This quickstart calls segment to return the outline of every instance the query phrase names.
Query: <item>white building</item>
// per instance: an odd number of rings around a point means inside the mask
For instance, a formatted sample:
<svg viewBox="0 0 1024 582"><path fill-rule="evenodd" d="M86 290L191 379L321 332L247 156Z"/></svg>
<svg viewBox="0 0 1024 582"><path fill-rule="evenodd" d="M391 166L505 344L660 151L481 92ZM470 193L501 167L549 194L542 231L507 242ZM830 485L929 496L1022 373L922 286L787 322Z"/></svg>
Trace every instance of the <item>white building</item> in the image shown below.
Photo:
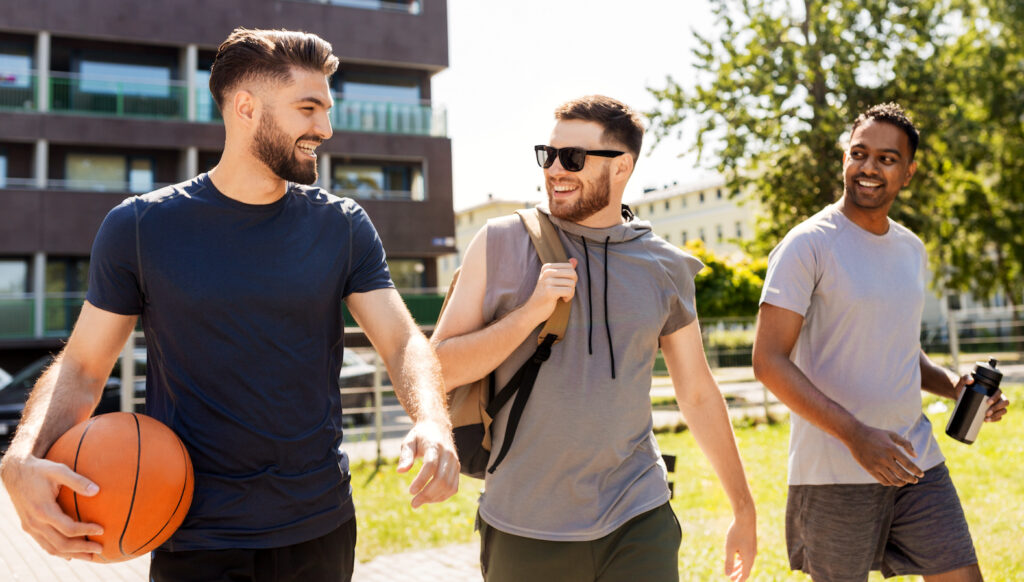
<svg viewBox="0 0 1024 582"><path fill-rule="evenodd" d="M741 251L736 242L753 238L756 218L759 206L755 198L748 196L731 196L723 178L716 177L702 182L685 185L673 185L665 188L646 191L640 196L626 200L638 217L651 222L654 232L672 244L683 246L690 240L699 239L715 254L725 256Z"/></svg>
<svg viewBox="0 0 1024 582"><path fill-rule="evenodd" d="M490 193L486 202L455 212L455 241L456 253L444 256L438 261L438 283L440 288L446 288L450 283L455 270L461 265L463 254L475 235L486 223L488 219L511 214L520 209L534 207L541 200L507 200L495 199Z"/></svg>

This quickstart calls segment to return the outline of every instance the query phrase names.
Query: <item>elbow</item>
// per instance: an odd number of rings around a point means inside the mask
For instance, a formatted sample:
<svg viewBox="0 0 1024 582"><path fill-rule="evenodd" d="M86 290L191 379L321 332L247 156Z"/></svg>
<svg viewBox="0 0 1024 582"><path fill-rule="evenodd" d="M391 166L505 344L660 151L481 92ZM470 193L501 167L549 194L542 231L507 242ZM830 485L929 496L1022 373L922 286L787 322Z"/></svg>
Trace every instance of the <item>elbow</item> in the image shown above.
<svg viewBox="0 0 1024 582"><path fill-rule="evenodd" d="M759 349L756 343L755 344L752 351L752 366L754 375L757 380L763 382L767 371L768 364L763 350Z"/></svg>

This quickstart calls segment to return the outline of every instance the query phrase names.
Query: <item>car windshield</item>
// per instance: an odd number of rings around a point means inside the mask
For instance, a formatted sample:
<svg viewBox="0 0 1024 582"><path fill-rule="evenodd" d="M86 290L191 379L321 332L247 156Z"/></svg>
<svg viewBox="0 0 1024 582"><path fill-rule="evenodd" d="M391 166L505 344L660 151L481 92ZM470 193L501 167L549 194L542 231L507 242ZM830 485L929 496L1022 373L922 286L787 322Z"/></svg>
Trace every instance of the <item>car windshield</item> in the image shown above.
<svg viewBox="0 0 1024 582"><path fill-rule="evenodd" d="M37 360L30 364L14 375L8 383L0 387L0 391L10 388L11 389L24 385L30 385L35 383L35 381L51 360L51 357L47 356Z"/></svg>

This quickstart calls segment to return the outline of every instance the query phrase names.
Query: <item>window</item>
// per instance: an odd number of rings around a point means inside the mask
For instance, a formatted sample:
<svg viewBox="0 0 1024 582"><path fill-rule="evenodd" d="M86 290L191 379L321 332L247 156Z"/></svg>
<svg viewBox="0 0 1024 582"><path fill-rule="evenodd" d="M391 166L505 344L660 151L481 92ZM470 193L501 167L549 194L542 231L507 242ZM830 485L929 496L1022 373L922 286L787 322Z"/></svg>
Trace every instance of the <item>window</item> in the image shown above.
<svg viewBox="0 0 1024 582"><path fill-rule="evenodd" d="M705 201L705 194L704 192L700 192L699 197L699 201L702 205Z"/></svg>
<svg viewBox="0 0 1024 582"><path fill-rule="evenodd" d="M723 225L719 224L717 225L716 226L716 239L718 243L722 242L724 238L724 232Z"/></svg>
<svg viewBox="0 0 1024 582"><path fill-rule="evenodd" d="M410 163L368 164L339 164L334 166L332 190L339 195L357 198L398 199L421 201L425 199L423 175L418 164Z"/></svg>
<svg viewBox="0 0 1024 582"><path fill-rule="evenodd" d="M0 188L5 188L7 183L7 157L4 152L0 151Z"/></svg>
<svg viewBox="0 0 1024 582"><path fill-rule="evenodd" d="M670 238L670 234L665 234L664 239L666 242L670 242L671 236Z"/></svg>
<svg viewBox="0 0 1024 582"><path fill-rule="evenodd" d="M196 89L197 93L196 98L196 120L201 121L211 121L221 119L209 87L210 69L198 69L195 74Z"/></svg>
<svg viewBox="0 0 1024 582"><path fill-rule="evenodd" d="M81 293L87 290L89 262L88 257L49 257L46 266L46 293Z"/></svg>
<svg viewBox="0 0 1024 582"><path fill-rule="evenodd" d="M681 204L683 208L686 208L687 206L687 197L685 196L684 195L681 199Z"/></svg>
<svg viewBox="0 0 1024 582"><path fill-rule="evenodd" d="M681 234L682 243L683 245L687 244L688 240L688 233L685 229Z"/></svg>
<svg viewBox="0 0 1024 582"><path fill-rule="evenodd" d="M668 200L667 199L664 203L664 208L666 211L670 210L670 201Z"/></svg>
<svg viewBox="0 0 1024 582"><path fill-rule="evenodd" d="M741 221L736 221L735 224L735 234L736 238L742 238L743 236L742 223Z"/></svg>
<svg viewBox="0 0 1024 582"><path fill-rule="evenodd" d="M648 208L648 213L652 215L654 214L654 205L652 204L650 204Z"/></svg>
<svg viewBox="0 0 1024 582"><path fill-rule="evenodd" d="M109 191L126 190L133 192L147 192L152 190L154 185L152 159L139 157L127 157L122 155L69 153L66 158L65 167L65 175L67 186L72 189Z"/></svg>
<svg viewBox="0 0 1024 582"><path fill-rule="evenodd" d="M170 96L171 71L165 67L89 61L81 61L79 70L81 77L80 89L84 92L107 94L128 94L141 96L164 97Z"/></svg>
<svg viewBox="0 0 1024 582"><path fill-rule="evenodd" d="M30 281L30 264L28 259L0 258L0 295L19 295L31 292Z"/></svg>
<svg viewBox="0 0 1024 582"><path fill-rule="evenodd" d="M700 240L704 243L706 243L706 235L705 230L703 227L699 229L699 236Z"/></svg>
<svg viewBox="0 0 1024 582"><path fill-rule="evenodd" d="M379 101L395 103L420 104L421 99L420 80L415 77L394 74L353 72L343 74L341 89L341 98L345 100L358 101Z"/></svg>
<svg viewBox="0 0 1024 582"><path fill-rule="evenodd" d="M31 57L27 54L13 54L9 52L0 53L0 88L27 88L31 86L31 74L32 66Z"/></svg>
<svg viewBox="0 0 1024 582"><path fill-rule="evenodd" d="M387 259L387 264L393 281L397 289L418 289L424 287L425 283L425 274L426 268L423 259Z"/></svg>
<svg viewBox="0 0 1024 582"><path fill-rule="evenodd" d="M717 189L716 192L716 199L722 199L722 191L721 189Z"/></svg>
<svg viewBox="0 0 1024 582"><path fill-rule="evenodd" d="M108 94L124 94L154 97L170 97L171 70L167 67L91 61L82 61L79 66L79 72L81 76L80 88L82 92Z"/></svg>

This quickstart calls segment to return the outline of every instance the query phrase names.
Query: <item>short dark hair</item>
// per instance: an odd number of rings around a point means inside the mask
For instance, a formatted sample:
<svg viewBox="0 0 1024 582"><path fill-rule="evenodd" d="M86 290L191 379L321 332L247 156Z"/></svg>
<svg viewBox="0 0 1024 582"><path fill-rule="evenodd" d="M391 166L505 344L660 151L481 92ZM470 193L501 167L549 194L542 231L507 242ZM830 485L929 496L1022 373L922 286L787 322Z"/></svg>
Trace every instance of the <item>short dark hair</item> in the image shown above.
<svg viewBox="0 0 1024 582"><path fill-rule="evenodd" d="M910 147L910 160L913 160L920 141L920 134L907 113L900 105L891 102L872 106L856 118L851 128L851 138L854 131L862 124L870 120L891 124L899 128L907 135Z"/></svg>
<svg viewBox="0 0 1024 582"><path fill-rule="evenodd" d="M645 129L640 116L632 109L620 101L601 95L591 95L568 101L555 109L555 120L578 120L596 122L604 128L603 137L620 143L628 149L635 161L638 159Z"/></svg>
<svg viewBox="0 0 1024 582"><path fill-rule="evenodd" d="M339 60L332 52L332 45L315 34L295 31L236 28L220 46L213 63L209 79L209 88L219 110L223 111L223 103L228 91L245 81L253 80L286 83L291 81L291 69L295 67L321 72L328 78L338 69Z"/></svg>

